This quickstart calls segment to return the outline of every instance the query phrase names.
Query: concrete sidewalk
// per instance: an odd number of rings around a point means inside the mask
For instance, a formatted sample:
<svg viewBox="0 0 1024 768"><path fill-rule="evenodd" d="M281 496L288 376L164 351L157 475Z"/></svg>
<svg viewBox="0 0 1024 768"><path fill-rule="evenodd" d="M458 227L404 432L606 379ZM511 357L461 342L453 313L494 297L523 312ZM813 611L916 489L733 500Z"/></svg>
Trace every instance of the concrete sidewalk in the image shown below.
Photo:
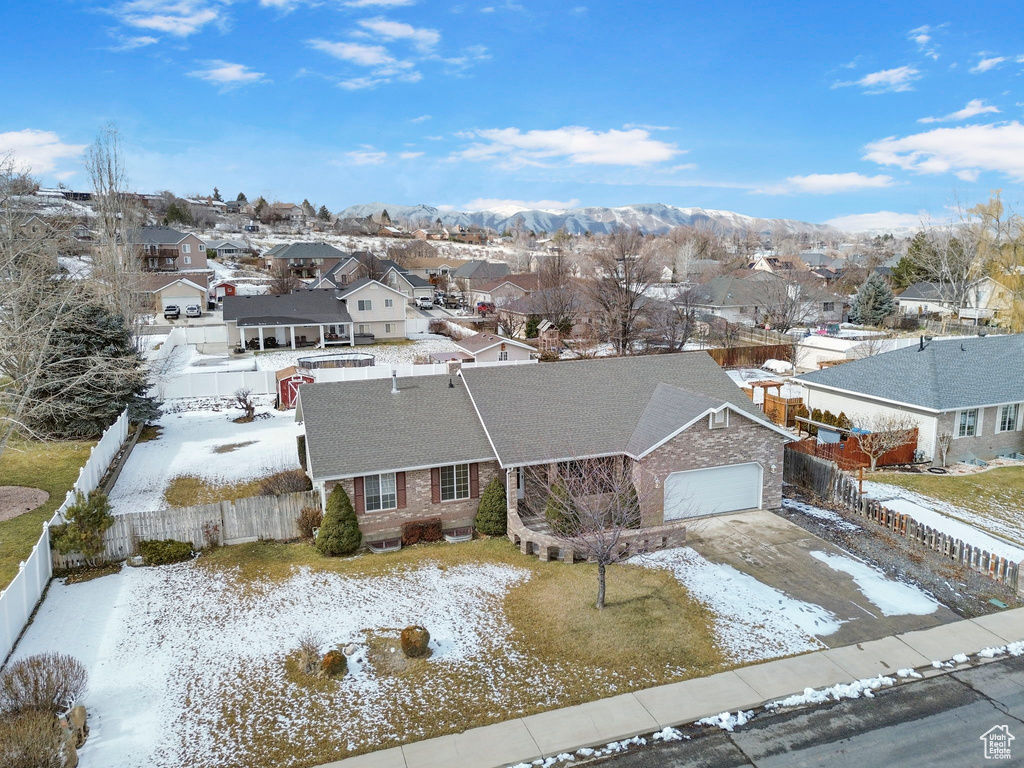
<svg viewBox="0 0 1024 768"><path fill-rule="evenodd" d="M1024 608L875 640L763 663L705 677L657 687L530 716L333 762L319 768L500 768L619 741L640 734L647 734L725 712L751 708L812 688L820 688L883 675L893 675L900 669L918 669L926 676L943 673L931 667L931 661L948 661L958 653L972 655L984 649L1024 640Z"/></svg>

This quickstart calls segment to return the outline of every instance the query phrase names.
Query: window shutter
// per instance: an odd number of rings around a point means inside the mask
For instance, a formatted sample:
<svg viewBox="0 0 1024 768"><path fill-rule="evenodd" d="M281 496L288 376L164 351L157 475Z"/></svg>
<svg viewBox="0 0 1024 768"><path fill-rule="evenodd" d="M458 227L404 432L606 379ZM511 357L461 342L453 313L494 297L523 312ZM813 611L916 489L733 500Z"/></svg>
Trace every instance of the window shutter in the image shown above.
<svg viewBox="0 0 1024 768"><path fill-rule="evenodd" d="M441 495L440 488L440 468L436 467L430 469L431 475L431 499L432 503L439 503Z"/></svg>
<svg viewBox="0 0 1024 768"><path fill-rule="evenodd" d="M406 495L406 472L396 472L396 486L397 508L401 509L405 508L407 504Z"/></svg>
<svg viewBox="0 0 1024 768"><path fill-rule="evenodd" d="M478 465L477 463L471 463L469 466L470 492L471 498L479 498L479 488Z"/></svg>
<svg viewBox="0 0 1024 768"><path fill-rule="evenodd" d="M364 481L363 477L356 477L354 480L354 501L355 511L357 514L361 514L365 512L364 490Z"/></svg>

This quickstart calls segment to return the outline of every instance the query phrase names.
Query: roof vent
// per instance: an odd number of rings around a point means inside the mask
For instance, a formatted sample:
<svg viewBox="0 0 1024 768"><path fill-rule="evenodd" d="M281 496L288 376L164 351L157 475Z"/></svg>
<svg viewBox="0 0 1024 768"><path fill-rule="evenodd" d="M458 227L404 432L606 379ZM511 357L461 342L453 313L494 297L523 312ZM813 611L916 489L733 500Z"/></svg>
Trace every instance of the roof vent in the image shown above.
<svg viewBox="0 0 1024 768"><path fill-rule="evenodd" d="M391 394L396 394L400 392L397 386L397 372L394 368L392 371L392 387Z"/></svg>

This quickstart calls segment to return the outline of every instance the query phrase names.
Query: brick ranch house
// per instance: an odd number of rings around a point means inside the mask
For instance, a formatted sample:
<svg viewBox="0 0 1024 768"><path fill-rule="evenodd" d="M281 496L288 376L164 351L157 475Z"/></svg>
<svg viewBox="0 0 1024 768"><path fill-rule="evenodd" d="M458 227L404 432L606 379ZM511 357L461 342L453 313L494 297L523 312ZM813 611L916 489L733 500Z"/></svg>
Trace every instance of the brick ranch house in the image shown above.
<svg viewBox="0 0 1024 768"><path fill-rule="evenodd" d="M623 462L636 481L652 482L656 490L640 500L644 526L683 525L690 518L756 508L778 508L781 504L783 445L791 436L768 421L706 352L462 370L459 374L398 379L396 393L390 380L319 383L299 386L296 420L305 426L305 468L324 504L333 487L340 482L352 499L366 544L379 551L399 546L403 524L440 518L444 532L454 538L470 533L481 492L495 476L501 479L508 493L510 528L545 524L535 511L542 507L546 490L530 479L580 467L586 461L604 459Z"/></svg>

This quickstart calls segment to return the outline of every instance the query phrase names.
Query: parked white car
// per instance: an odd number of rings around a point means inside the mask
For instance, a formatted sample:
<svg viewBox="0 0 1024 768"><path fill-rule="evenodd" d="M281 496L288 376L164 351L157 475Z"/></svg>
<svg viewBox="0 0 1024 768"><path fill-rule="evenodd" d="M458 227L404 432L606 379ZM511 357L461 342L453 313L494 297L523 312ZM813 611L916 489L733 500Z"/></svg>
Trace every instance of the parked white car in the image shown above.
<svg viewBox="0 0 1024 768"><path fill-rule="evenodd" d="M416 298L415 303L416 307L420 309L431 309L435 306L432 297L421 296Z"/></svg>
<svg viewBox="0 0 1024 768"><path fill-rule="evenodd" d="M187 318L197 318L202 316L202 310L201 305L194 304L192 305L187 305L185 308L185 314Z"/></svg>

